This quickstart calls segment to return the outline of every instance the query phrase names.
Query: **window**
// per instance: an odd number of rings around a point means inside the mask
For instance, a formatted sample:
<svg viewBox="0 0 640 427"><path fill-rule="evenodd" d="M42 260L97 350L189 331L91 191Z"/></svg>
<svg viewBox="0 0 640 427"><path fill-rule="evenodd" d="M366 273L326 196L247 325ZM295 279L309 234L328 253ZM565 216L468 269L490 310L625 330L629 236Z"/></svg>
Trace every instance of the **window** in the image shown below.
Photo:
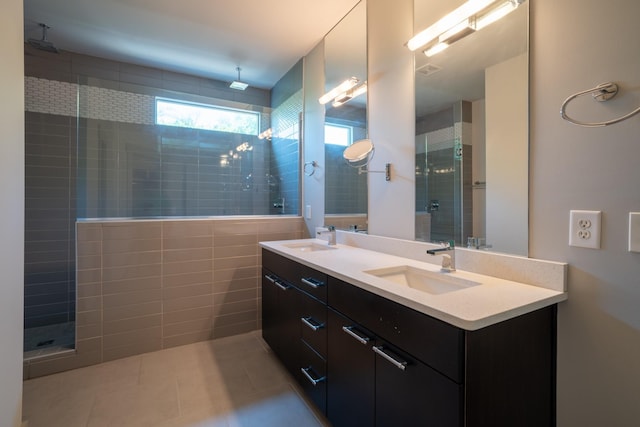
<svg viewBox="0 0 640 427"><path fill-rule="evenodd" d="M352 142L352 128L349 126L325 123L325 144L329 144L343 146L349 146Z"/></svg>
<svg viewBox="0 0 640 427"><path fill-rule="evenodd" d="M210 105L200 104L181 101L160 98L156 98L156 124L226 132L250 135L258 135L260 126L260 114L252 111L234 109Z"/></svg>

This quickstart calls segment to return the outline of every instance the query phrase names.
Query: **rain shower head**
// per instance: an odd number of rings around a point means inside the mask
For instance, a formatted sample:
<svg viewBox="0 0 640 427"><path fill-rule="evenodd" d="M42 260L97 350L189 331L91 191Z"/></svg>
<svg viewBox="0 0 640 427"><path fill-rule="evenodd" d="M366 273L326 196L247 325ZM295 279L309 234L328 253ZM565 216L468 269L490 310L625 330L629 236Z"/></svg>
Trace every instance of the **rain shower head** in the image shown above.
<svg viewBox="0 0 640 427"><path fill-rule="evenodd" d="M47 31L50 27L43 23L38 24L42 29L42 39L35 39L31 38L27 41L31 46L37 49L53 53L59 53L59 51L52 43L47 40Z"/></svg>
<svg viewBox="0 0 640 427"><path fill-rule="evenodd" d="M232 82L229 87L236 90L243 90L243 91L248 87L247 83L241 81L240 76L241 67L236 67L236 68L238 75L238 79Z"/></svg>

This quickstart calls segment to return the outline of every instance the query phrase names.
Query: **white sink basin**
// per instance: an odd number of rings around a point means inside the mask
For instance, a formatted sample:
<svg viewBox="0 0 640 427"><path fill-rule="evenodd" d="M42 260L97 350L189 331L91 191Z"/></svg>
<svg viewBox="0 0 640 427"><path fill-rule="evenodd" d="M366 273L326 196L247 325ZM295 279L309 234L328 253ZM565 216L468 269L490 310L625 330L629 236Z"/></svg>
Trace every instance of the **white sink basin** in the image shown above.
<svg viewBox="0 0 640 427"><path fill-rule="evenodd" d="M391 267L364 271L365 273L387 280L396 284L416 289L431 294L441 294L480 285L479 282L457 277L455 272L451 273L444 273L429 271L405 265Z"/></svg>
<svg viewBox="0 0 640 427"><path fill-rule="evenodd" d="M310 252L319 251L334 250L338 248L327 244L321 244L313 242L298 242L296 243L284 244L285 247L292 249L298 250L302 252Z"/></svg>

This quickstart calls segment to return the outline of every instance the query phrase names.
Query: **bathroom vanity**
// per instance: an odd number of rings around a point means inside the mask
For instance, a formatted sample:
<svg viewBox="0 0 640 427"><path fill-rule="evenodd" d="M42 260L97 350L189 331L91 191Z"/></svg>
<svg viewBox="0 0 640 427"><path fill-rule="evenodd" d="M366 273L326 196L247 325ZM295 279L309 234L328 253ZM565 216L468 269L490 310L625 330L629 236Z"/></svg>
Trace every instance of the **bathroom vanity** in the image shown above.
<svg viewBox="0 0 640 427"><path fill-rule="evenodd" d="M315 240L262 243L263 337L310 398L334 426L546 426L555 424L556 303L567 298L565 293L462 272L459 277L443 276L435 265L343 245L332 247ZM503 295L502 301L486 301L509 284L516 295ZM436 287L415 289L427 282L436 283ZM457 305L458 309L444 311L443 307ZM488 305L493 307L464 307L471 304Z"/></svg>

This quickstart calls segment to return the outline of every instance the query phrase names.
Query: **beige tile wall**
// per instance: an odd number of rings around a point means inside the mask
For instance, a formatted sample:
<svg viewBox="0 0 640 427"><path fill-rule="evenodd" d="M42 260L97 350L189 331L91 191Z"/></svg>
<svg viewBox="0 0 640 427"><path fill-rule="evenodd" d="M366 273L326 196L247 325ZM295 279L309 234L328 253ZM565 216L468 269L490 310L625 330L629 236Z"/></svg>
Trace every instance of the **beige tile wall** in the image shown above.
<svg viewBox="0 0 640 427"><path fill-rule="evenodd" d="M77 223L77 284L76 351L25 362L25 378L31 378L147 352L215 338L243 333L260 328L261 308L260 278L261 254L258 242L309 237L301 217L256 218L235 218L83 222Z"/></svg>

